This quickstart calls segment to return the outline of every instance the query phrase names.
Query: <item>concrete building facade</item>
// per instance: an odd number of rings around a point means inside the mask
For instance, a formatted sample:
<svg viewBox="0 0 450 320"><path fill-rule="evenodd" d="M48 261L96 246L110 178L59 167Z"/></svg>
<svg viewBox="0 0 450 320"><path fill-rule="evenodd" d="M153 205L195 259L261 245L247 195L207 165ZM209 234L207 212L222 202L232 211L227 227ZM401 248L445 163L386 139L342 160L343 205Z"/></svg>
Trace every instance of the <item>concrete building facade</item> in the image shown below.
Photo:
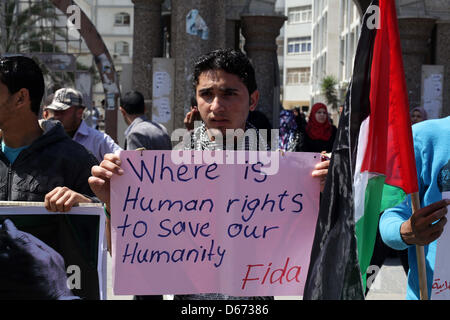
<svg viewBox="0 0 450 320"><path fill-rule="evenodd" d="M337 1L329 0L318 0L314 1L313 10L312 35L313 43L312 58L311 99L312 103L321 102L326 103L321 91L321 83L325 77L332 76L337 82L336 91L340 100L342 100L352 75L354 58L359 37L360 27L360 16L357 8L352 0L341 0ZM334 116L338 110L329 110Z"/></svg>
<svg viewBox="0 0 450 320"><path fill-rule="evenodd" d="M361 18L358 9L353 0L340 0L339 7L339 52L337 80L338 80L338 93L340 101L343 102L349 84L353 73L353 66L361 28Z"/></svg>
<svg viewBox="0 0 450 320"><path fill-rule="evenodd" d="M317 102L326 102L321 92L321 83L324 77L332 76L337 80L336 89L339 98L343 98L352 74L353 63L360 31L360 17L358 8L352 0L329 1L325 0L278 0L277 5L277 11L282 12L288 19L283 27L278 41L279 47L280 74L283 80L282 95L282 104L285 109L291 109L297 106L308 110L311 105ZM337 111L329 109L336 119Z"/></svg>
<svg viewBox="0 0 450 320"><path fill-rule="evenodd" d="M291 109L295 107L304 107L309 108L310 103L311 81L311 58L313 42L312 41L312 0L285 0L284 15L288 18L284 25L283 36L283 61L282 65L283 85L283 107L286 109Z"/></svg>

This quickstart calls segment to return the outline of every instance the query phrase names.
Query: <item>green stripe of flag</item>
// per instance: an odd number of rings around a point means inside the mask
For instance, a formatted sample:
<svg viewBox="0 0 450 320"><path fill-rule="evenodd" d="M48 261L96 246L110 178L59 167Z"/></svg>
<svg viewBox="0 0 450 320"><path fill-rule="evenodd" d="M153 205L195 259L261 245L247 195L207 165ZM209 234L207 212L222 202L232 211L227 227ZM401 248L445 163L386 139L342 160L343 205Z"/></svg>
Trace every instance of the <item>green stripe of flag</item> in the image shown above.
<svg viewBox="0 0 450 320"><path fill-rule="evenodd" d="M370 265L375 243L378 223L383 189L385 178L384 176L375 176L368 180L365 193L364 206L364 213L355 225L357 241L358 257L363 283L363 287L366 288L366 275L367 269Z"/></svg>
<svg viewBox="0 0 450 320"><path fill-rule="evenodd" d="M406 195L406 194L401 188L385 184L383 190L382 202L381 203L380 212L382 212L389 208L390 208L394 207L400 203L405 199Z"/></svg>
<svg viewBox="0 0 450 320"><path fill-rule="evenodd" d="M386 177L382 176L377 176L368 180L365 193L364 206L364 213L360 219L356 222L356 233L357 239L358 257L363 283L363 287L366 288L366 274L371 261L374 249L379 218L380 213L389 208L396 206L405 199L406 195L404 191L400 188L388 185L384 183Z"/></svg>

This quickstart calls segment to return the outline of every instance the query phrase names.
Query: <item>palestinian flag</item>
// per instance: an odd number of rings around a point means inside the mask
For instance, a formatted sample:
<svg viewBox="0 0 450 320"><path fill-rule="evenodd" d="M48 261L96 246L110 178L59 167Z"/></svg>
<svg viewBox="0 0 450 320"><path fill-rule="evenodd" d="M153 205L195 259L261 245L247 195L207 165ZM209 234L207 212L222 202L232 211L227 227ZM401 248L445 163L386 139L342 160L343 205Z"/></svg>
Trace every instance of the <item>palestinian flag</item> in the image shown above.
<svg viewBox="0 0 450 320"><path fill-rule="evenodd" d="M418 191L417 179L408 102L394 0L374 0L364 16L354 64L353 77L348 91L335 142L328 175L322 198L307 280L304 293L304 299L364 299L366 271L370 264L375 242L384 184L400 188L407 194ZM379 25L372 23L378 13Z"/></svg>

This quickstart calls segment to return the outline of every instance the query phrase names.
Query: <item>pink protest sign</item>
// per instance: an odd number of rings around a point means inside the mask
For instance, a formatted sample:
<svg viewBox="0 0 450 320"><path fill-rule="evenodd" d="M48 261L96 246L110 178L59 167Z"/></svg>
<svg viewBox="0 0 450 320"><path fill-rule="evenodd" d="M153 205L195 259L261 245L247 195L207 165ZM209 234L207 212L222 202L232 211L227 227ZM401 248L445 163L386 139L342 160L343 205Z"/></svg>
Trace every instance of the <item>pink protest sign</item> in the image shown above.
<svg viewBox="0 0 450 320"><path fill-rule="evenodd" d="M319 198L319 180L311 177L314 166L320 159L319 155L311 153L245 152L233 152L185 151L181 154L176 151L126 151L121 153L123 176L115 176L111 182L111 215L114 269L113 281L115 294L127 295L221 293L236 296L302 295L307 273L318 212Z"/></svg>

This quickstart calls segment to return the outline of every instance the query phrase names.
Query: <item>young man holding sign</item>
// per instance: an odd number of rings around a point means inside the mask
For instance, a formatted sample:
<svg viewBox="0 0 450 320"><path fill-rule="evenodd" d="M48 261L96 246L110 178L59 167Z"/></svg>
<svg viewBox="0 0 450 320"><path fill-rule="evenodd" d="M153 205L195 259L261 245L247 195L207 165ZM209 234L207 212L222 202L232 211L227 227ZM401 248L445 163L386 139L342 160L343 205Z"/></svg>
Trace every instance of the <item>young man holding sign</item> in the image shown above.
<svg viewBox="0 0 450 320"><path fill-rule="evenodd" d="M254 69L248 59L243 53L233 50L216 50L198 58L194 65L193 81L199 112L203 121L200 127L198 127L189 135L190 139L184 148L192 150L246 150L251 151L268 150L264 138L254 126L247 122L249 111L254 110L258 104L259 94L257 89ZM92 176L88 181L94 193L106 204L106 209L110 212L110 180L114 174L123 175L120 159L117 155L110 154L105 156L104 161L98 166L93 167ZM179 296L175 298L188 299L231 299L236 298L220 294L195 295ZM329 161L325 161L317 165L313 175L323 181L327 173ZM255 133L256 139L245 139L246 133L250 130ZM231 129L231 138L228 138L227 133ZM229 139L221 140L224 136ZM235 297L240 300L244 297Z"/></svg>

